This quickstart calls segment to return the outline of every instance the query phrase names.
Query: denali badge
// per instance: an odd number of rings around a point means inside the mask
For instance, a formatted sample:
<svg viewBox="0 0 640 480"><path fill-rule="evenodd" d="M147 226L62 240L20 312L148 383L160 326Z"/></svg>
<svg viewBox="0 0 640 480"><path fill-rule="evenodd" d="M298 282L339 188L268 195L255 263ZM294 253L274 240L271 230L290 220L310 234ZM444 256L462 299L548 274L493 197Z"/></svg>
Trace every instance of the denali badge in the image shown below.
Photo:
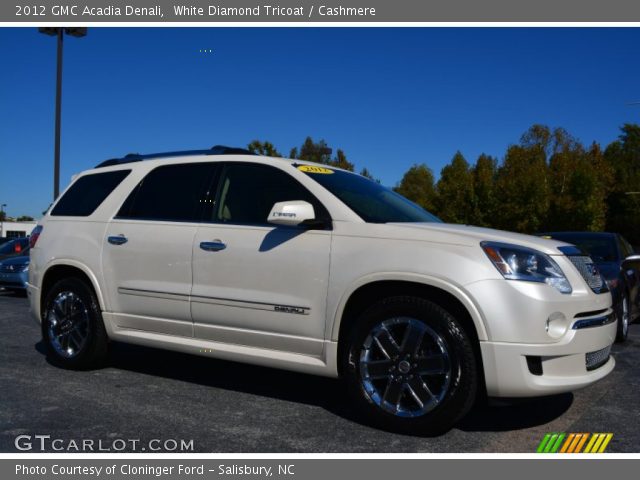
<svg viewBox="0 0 640 480"><path fill-rule="evenodd" d="M285 306L275 305L274 307L274 311L279 312L295 314L303 315L307 315L309 309L303 307L299 307Z"/></svg>

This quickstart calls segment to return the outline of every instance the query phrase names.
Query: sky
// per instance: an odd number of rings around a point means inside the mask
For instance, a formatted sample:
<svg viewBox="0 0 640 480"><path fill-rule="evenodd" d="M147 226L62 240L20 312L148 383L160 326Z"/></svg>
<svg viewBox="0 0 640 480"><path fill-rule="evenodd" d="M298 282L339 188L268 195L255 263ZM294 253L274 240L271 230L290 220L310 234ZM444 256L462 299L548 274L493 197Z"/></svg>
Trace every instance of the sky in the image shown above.
<svg viewBox="0 0 640 480"><path fill-rule="evenodd" d="M517 143L523 132L535 122L566 129L582 142L607 144L617 138L622 123L640 123L640 105L628 105L640 99L640 28L201 28L90 28L86 38L65 37L61 158L61 190L67 186L73 174L95 166L100 161L133 152L142 153L208 148L217 144L242 147L254 139L269 140L285 155L308 136L325 140L335 150L341 147L358 171L364 166L385 185L394 186L411 165L425 162L437 175L458 149L473 164L481 152L501 158L510 144ZM9 216L30 215L38 218L52 201L56 40L30 28L0 28L0 198Z"/></svg>

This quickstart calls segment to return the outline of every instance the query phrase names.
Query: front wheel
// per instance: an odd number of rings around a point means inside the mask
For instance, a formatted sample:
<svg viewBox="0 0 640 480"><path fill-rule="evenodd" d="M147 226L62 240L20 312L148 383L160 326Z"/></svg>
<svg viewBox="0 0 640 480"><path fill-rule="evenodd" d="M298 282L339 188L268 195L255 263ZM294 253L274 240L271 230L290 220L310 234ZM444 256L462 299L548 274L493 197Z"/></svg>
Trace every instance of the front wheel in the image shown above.
<svg viewBox="0 0 640 480"><path fill-rule="evenodd" d="M385 429L409 434L438 435L450 429L473 405L477 389L477 368L471 340L458 319L437 304L421 298L401 296L384 299L367 310L357 321L351 333L348 347L343 356L342 370L351 396L361 412L373 423Z"/></svg>
<svg viewBox="0 0 640 480"><path fill-rule="evenodd" d="M73 369L82 369L91 368L101 365L107 356L108 338L105 330L100 308L93 290L83 281L79 278L71 277L57 282L47 294L44 303L42 323L43 339L47 347L50 358L61 367Z"/></svg>

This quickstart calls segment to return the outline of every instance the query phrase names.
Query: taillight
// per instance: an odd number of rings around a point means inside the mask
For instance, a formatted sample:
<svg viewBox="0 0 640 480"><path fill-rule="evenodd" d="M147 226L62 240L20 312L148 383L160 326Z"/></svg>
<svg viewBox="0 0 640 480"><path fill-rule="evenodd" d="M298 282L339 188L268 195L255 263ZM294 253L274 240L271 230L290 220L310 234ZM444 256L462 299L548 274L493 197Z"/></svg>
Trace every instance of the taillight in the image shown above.
<svg viewBox="0 0 640 480"><path fill-rule="evenodd" d="M29 238L29 246L30 248L34 248L39 237L43 229L42 225L37 225L33 230Z"/></svg>

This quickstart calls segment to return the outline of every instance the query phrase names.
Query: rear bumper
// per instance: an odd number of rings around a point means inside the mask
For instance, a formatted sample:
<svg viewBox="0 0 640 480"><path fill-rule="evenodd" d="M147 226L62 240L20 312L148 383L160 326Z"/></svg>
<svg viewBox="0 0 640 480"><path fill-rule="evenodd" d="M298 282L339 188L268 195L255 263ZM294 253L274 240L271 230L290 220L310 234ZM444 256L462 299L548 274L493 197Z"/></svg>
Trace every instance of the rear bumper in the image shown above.
<svg viewBox="0 0 640 480"><path fill-rule="evenodd" d="M0 275L0 287L14 289L27 290L28 272L6 273L2 272Z"/></svg>
<svg viewBox="0 0 640 480"><path fill-rule="evenodd" d="M615 341L617 321L601 326L571 330L559 342L551 344L537 344L490 342L480 342L485 374L486 385L488 395L494 397L521 397L542 396L566 392L585 387L601 379L610 373L615 365L615 360L609 356L607 350ZM594 353L588 357L599 359L598 363L587 368L587 353ZM531 368L531 364L526 360L530 356L541 368L541 372ZM603 357L597 357L602 350Z"/></svg>
<svg viewBox="0 0 640 480"><path fill-rule="evenodd" d="M40 304L40 289L35 286L31 284L27 284L27 293L29 301L29 312L31 316L37 323L41 323Z"/></svg>

